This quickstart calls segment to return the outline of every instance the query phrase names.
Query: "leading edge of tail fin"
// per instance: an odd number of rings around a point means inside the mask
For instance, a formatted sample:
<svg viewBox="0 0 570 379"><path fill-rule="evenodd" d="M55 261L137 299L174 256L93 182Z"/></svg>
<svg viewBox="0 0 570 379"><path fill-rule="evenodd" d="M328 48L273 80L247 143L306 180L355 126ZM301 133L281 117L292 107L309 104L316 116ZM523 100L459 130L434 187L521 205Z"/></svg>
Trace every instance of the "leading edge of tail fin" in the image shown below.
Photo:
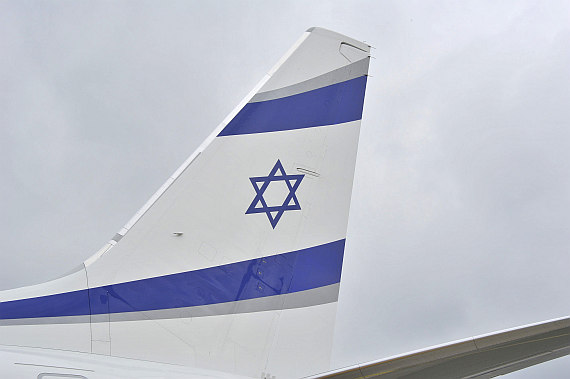
<svg viewBox="0 0 570 379"><path fill-rule="evenodd" d="M323 28L310 28L242 102L107 245L87 261L81 271L48 285L0 296L0 328L40 324L49 336L48 325L57 323L59 333L67 325L89 325L90 345L84 349L96 353L209 368L254 377L302 377L328 369L346 234L356 155L369 61L370 46ZM49 338L43 338L42 347L49 347ZM49 306L55 300L59 307Z"/></svg>

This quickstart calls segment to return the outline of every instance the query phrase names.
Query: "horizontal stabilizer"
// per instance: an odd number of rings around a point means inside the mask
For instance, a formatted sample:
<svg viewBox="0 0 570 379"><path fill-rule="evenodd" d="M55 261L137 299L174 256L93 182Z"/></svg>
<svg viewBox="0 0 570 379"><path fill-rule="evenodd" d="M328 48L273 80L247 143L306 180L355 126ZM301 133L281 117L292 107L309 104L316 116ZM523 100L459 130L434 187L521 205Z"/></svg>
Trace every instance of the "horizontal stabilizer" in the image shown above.
<svg viewBox="0 0 570 379"><path fill-rule="evenodd" d="M419 379L428 378L450 379L463 378L490 378L502 375L570 354L570 317L563 318L508 330L484 335L374 362L367 363L311 377L311 379L370 379L415 378Z"/></svg>

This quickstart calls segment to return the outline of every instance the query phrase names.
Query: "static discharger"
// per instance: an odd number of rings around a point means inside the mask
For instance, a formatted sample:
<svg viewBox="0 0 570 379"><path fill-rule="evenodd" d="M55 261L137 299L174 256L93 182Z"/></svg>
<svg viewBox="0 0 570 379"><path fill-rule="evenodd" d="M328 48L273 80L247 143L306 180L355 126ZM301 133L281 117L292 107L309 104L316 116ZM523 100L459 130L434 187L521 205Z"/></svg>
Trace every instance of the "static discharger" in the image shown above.
<svg viewBox="0 0 570 379"><path fill-rule="evenodd" d="M319 177L320 175L318 172L306 169L307 168L297 167L297 171L302 173L305 174L316 177Z"/></svg>

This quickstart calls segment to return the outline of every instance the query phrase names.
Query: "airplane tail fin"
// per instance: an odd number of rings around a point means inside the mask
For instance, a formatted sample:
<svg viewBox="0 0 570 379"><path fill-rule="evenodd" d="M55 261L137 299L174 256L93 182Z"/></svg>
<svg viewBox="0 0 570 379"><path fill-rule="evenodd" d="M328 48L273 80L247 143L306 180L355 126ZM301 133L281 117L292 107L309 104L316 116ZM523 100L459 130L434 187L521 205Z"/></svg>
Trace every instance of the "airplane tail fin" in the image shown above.
<svg viewBox="0 0 570 379"><path fill-rule="evenodd" d="M88 307L73 316L88 312L91 337L91 352L210 368L253 377L302 377L328 369L359 133L369 61L370 46L326 29L310 28L249 95L115 237L98 253L85 262Z"/></svg>

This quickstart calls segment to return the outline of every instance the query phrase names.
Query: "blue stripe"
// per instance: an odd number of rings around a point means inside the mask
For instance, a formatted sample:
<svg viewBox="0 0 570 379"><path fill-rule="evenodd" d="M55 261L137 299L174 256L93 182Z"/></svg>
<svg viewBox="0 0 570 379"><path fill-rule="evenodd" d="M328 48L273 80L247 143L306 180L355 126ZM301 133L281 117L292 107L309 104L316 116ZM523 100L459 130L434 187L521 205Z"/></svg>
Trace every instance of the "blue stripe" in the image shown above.
<svg viewBox="0 0 570 379"><path fill-rule="evenodd" d="M206 305L271 296L307 290L340 282L345 239L322 245L287 253L198 270L77 291L47 296L0 303L0 319L7 319L85 315L154 310Z"/></svg>
<svg viewBox="0 0 570 379"><path fill-rule="evenodd" d="M77 315L89 315L89 303L87 290L80 290L60 294L10 301L0 303L0 319L36 318L41 317L76 316Z"/></svg>
<svg viewBox="0 0 570 379"><path fill-rule="evenodd" d="M298 94L278 99L259 102L249 103L238 113L217 136L223 136L258 133L289 130L336 124L362 119L363 106L367 75L346 81Z"/></svg>

